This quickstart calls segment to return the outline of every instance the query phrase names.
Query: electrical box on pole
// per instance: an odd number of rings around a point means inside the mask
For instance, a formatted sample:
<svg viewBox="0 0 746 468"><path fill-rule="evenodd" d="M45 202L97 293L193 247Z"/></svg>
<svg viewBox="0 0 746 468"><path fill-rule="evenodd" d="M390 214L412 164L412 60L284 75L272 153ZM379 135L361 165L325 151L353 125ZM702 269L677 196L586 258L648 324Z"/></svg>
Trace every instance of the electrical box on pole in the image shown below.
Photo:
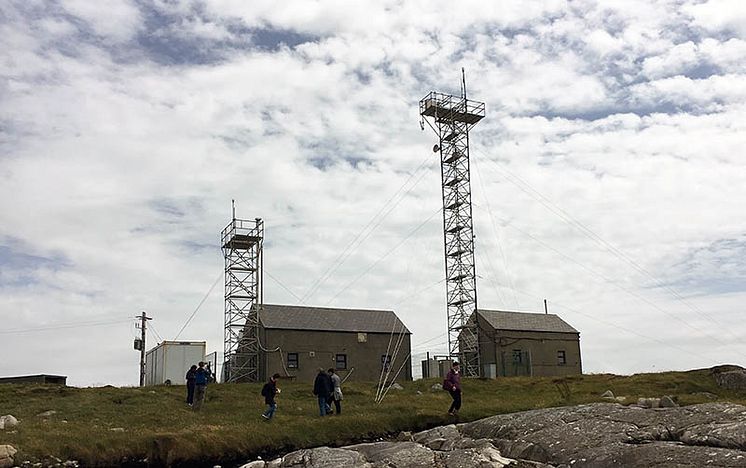
<svg viewBox="0 0 746 468"><path fill-rule="evenodd" d="M432 149L440 155L441 167L446 286L446 297L449 356L461 362L464 374L468 376L480 376L481 372L477 326L468 319L477 310L477 296L470 179L469 132L485 115L485 103L467 99L465 81L462 68L462 91L460 96L431 92L419 102L422 129L425 121L438 136L438 144Z"/></svg>

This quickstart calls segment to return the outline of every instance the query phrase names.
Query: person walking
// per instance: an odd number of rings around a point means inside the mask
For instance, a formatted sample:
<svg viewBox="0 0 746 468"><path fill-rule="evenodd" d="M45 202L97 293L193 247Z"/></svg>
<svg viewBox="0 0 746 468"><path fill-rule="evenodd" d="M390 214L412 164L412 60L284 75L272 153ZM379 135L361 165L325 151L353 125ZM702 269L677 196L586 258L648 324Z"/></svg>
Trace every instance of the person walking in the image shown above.
<svg viewBox="0 0 746 468"><path fill-rule="evenodd" d="M195 382L197 366L196 365L192 365L185 375L187 390L187 395L186 402L190 408L193 404L194 400L195 386Z"/></svg>
<svg viewBox="0 0 746 468"><path fill-rule="evenodd" d="M448 412L449 415L457 416L461 406L461 399L462 395L461 382L460 366L458 362L453 362L452 367L448 373L445 380L445 387L449 392L453 400Z"/></svg>
<svg viewBox="0 0 746 468"><path fill-rule="evenodd" d="M206 394L206 389L210 376L210 372L204 367L206 363L200 361L195 372L195 392L193 405L192 407L194 411L199 411L204 401Z"/></svg>
<svg viewBox="0 0 746 468"><path fill-rule="evenodd" d="M280 376L279 374L275 373L263 387L261 391L261 395L264 396L267 409L261 416L266 420L271 420L276 410L277 405L274 397L282 391L276 385L277 380Z"/></svg>
<svg viewBox="0 0 746 468"><path fill-rule="evenodd" d="M341 402L343 395L341 389L341 380L340 375L336 374L335 369L331 368L327 370L332 382L332 393L328 401L329 406L333 400L335 407L335 412L337 415L341 414Z"/></svg>
<svg viewBox="0 0 746 468"><path fill-rule="evenodd" d="M319 368L319 371L315 379L314 385L313 394L317 396L319 408L320 416L324 416L330 413L331 409L328 403L328 400L333 391L333 385L330 376L325 372L323 368Z"/></svg>

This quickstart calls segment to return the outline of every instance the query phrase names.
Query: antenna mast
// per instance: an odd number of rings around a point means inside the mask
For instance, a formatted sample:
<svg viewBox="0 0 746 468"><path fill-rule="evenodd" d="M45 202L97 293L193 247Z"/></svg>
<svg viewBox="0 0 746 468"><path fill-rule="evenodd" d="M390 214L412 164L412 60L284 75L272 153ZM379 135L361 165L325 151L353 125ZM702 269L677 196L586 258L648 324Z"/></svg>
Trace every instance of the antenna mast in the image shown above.
<svg viewBox="0 0 746 468"><path fill-rule="evenodd" d="M263 241L264 225L260 217L253 220L236 219L235 214L235 204L232 200L232 220L221 233L221 243L225 264L225 287L224 334L224 355L223 382L257 382L261 380L259 365L260 356L259 331L259 309L263 302L262 285Z"/></svg>
<svg viewBox="0 0 746 468"><path fill-rule="evenodd" d="M481 376L481 367L476 323L468 319L477 309L477 296L470 180L469 143L469 130L485 116L485 103L466 99L465 73L462 67L461 97L432 91L419 102L422 128L425 121L438 136L439 143L433 150L440 153L442 184L443 220L449 357L458 359L467 376Z"/></svg>

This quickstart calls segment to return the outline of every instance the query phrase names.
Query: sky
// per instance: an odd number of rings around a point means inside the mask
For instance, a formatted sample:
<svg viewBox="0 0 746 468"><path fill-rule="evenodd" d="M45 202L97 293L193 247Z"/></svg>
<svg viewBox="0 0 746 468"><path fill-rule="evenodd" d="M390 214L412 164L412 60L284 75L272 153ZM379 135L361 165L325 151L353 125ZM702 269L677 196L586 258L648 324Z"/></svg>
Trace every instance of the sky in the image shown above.
<svg viewBox="0 0 746 468"><path fill-rule="evenodd" d="M133 347L135 316L145 310L151 318L147 348L164 339L207 340L208 352L223 350L223 259L218 236L231 219L231 199L238 218L265 220L265 303L395 310L412 332L413 361L447 350L440 171L434 132L420 129L418 103L431 90L459 95L463 67L470 97L486 103L486 116L470 133L474 225L479 308L543 312L543 303L580 332L584 372L621 374L702 368L724 363L746 365L746 158L746 3L739 0L601 1L328 1L158 0L154 1L10 0L0 6L0 376L45 373L67 375L69 385L137 385L139 354Z"/></svg>

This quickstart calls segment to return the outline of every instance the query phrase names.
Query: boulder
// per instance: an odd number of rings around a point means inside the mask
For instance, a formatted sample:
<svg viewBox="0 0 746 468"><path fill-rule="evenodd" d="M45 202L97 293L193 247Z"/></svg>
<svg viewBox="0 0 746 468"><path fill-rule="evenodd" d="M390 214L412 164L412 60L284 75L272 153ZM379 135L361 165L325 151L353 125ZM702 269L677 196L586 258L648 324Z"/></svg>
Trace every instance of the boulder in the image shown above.
<svg viewBox="0 0 746 468"><path fill-rule="evenodd" d="M390 388L396 390L403 390L403 387L398 383L393 383Z"/></svg>
<svg viewBox="0 0 746 468"><path fill-rule="evenodd" d="M434 465L435 455L432 450L414 442L377 442L373 443L361 444L344 447L346 449L356 451L375 466L391 468L430 468Z"/></svg>
<svg viewBox="0 0 746 468"><path fill-rule="evenodd" d="M13 458L17 451L13 446L9 445L0 445L0 468L8 468L14 466L14 460Z"/></svg>
<svg viewBox="0 0 746 468"><path fill-rule="evenodd" d="M0 416L0 430L4 430L9 429L18 425L18 420L13 416L9 414L9 415Z"/></svg>
<svg viewBox="0 0 746 468"><path fill-rule="evenodd" d="M321 448L307 449L293 452L283 457L279 467L308 468L336 467L343 468L373 468L361 454L355 451L343 448L339 448L319 447Z"/></svg>
<svg viewBox="0 0 746 468"><path fill-rule="evenodd" d="M672 408L680 406L675 402L673 398L669 396L662 396L660 400L660 407L665 408Z"/></svg>
<svg viewBox="0 0 746 468"><path fill-rule="evenodd" d="M737 370L733 370L714 374L715 380L719 387L736 391L742 391L746 390L746 370L742 369Z"/></svg>
<svg viewBox="0 0 746 468"><path fill-rule="evenodd" d="M430 388L430 391L435 392L443 391L442 384L441 384L435 383L437 384L433 384Z"/></svg>

